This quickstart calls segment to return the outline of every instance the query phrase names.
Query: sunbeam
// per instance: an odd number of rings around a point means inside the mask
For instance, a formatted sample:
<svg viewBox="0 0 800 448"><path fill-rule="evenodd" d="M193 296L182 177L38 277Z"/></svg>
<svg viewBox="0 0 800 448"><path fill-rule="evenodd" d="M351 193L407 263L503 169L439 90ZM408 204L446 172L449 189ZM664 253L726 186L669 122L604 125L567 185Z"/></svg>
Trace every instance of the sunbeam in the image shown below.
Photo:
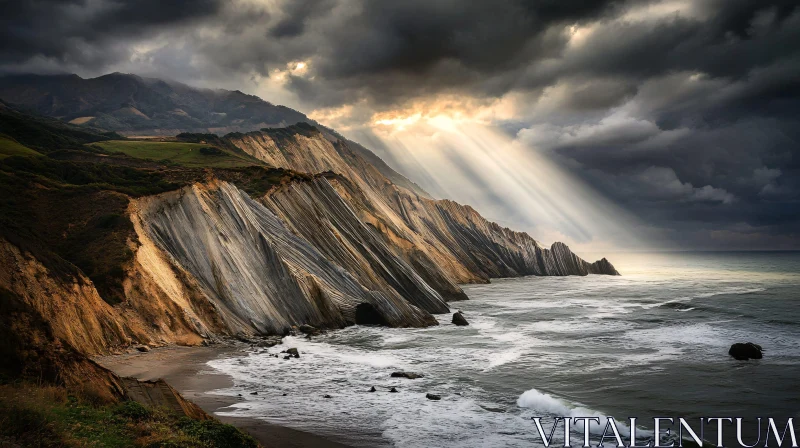
<svg viewBox="0 0 800 448"><path fill-rule="evenodd" d="M653 243L644 238L645 227L631 214L607 199L534 148L528 147L489 125L475 120L456 119L443 115L428 118L416 115L374 121L370 137L379 139L389 158L399 165L400 172L412 173L412 178L433 194L472 205L487 217L505 226L523 229L545 243L564 241L576 250L585 251L653 248Z"/></svg>

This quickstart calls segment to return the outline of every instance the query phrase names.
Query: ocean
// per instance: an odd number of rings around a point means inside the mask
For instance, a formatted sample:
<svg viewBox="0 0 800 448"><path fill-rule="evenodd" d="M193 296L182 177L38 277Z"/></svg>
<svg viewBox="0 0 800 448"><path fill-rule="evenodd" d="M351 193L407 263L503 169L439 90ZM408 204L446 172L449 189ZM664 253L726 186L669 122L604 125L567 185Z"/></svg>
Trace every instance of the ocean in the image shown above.
<svg viewBox="0 0 800 448"><path fill-rule="evenodd" d="M287 337L281 345L209 362L212 367L233 376L236 386L215 393L242 397L242 401L226 411L226 415L254 417L322 435L353 446L440 447L520 447L543 446L531 417L541 416L548 431L554 416L611 416L620 422L636 416L643 429L652 429L652 417L682 417L693 423L701 417L744 417L747 443L756 442L755 417L773 417L784 423L787 417L800 417L800 252L700 252L696 253L665 253L607 254L623 276L531 277L493 280L491 284L463 286L471 300L451 303L452 310L461 310L471 325L464 327L453 326L450 315L437 315L440 326L422 329L396 329L356 326L312 338ZM735 361L726 352L734 342L754 342L765 348L763 360ZM297 346L301 358L288 360L270 355ZM424 374L420 379L390 378L391 372L400 370ZM736 446L733 430L725 429L726 446ZM426 392L441 395L441 401L426 400ZM572 445L579 446L583 439L576 432Z"/></svg>

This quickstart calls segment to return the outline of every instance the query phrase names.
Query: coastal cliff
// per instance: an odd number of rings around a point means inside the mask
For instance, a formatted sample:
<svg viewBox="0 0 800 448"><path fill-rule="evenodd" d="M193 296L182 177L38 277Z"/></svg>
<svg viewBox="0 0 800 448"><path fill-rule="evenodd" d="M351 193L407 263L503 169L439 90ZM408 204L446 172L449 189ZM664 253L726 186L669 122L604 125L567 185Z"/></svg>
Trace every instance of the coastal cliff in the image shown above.
<svg viewBox="0 0 800 448"><path fill-rule="evenodd" d="M420 267L423 276L432 269L442 271L427 278L443 296L452 299L461 297L461 291L453 288L456 283L485 282L492 278L526 275L579 275L596 274L619 275L611 264L602 260L592 263L582 260L561 243L554 243L548 250L526 233L513 231L488 221L472 208L449 200L435 200L392 182L370 164L344 140L335 138L307 124L301 123L284 129L267 129L246 134L233 134L227 137L231 144L244 152L273 166L309 173L328 173L330 183L361 221L374 229L391 249L413 266ZM314 194L330 195L319 184ZM266 201L274 208L278 206L274 201ZM290 214L283 213L285 220L291 220ZM291 194L284 190L280 195ZM441 276L448 281L438 281Z"/></svg>
<svg viewBox="0 0 800 448"><path fill-rule="evenodd" d="M68 365L80 366L59 377L80 383L94 369L80 357L118 352L132 346L199 345L225 337L250 338L260 335L283 335L304 324L328 330L355 324L418 327L438 324L433 315L449 312L447 302L468 299L458 284L488 282L491 278L527 275L556 275L619 274L606 259L588 264L559 242L547 248L528 235L489 222L471 207L435 199L385 165L380 169L367 160L376 156L327 130L304 124L220 137L208 134L183 134L176 139L155 143L120 141L120 137L36 117L3 104L0 123L14 142L30 151L0 159L0 187L2 191L0 230L0 287L4 303L19 322L38 322L42 330L9 347L3 370L17 372L20 360L44 357L49 370ZM131 143L184 152L178 162L145 159Z"/></svg>
<svg viewBox="0 0 800 448"><path fill-rule="evenodd" d="M140 240L148 247L151 241L162 253L159 258L171 262L171 266L157 266L150 271L155 273L168 269L179 269L212 305L227 331L236 334L285 334L294 326L305 324L323 328L337 328L362 322L362 315L371 315L387 325L398 327L436 324L429 312L446 312L447 308L440 296L408 269L409 278L416 278L415 289L407 287L402 295L388 284L371 284L367 287L357 281L358 276L333 263L309 243L289 231L273 213L229 183L215 182L206 185L196 184L178 191L139 199L132 204ZM191 321L198 323L198 332L209 332L200 315L194 314ZM164 281L161 289L171 289Z"/></svg>

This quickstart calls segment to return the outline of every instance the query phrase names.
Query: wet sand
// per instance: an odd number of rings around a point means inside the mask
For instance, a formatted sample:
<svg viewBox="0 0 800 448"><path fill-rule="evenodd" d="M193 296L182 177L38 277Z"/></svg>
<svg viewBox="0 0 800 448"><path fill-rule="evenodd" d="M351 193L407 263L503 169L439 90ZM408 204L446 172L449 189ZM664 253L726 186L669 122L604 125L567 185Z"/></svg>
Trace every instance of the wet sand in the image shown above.
<svg viewBox="0 0 800 448"><path fill-rule="evenodd" d="M243 350L232 346L198 347L170 346L151 350L146 353L132 353L94 358L97 362L121 376L147 380L164 379L184 396L220 420L242 429L258 440L266 448L347 448L347 446L314 434L277 425L258 419L220 416L215 414L239 401L236 397L232 397L209 394L213 390L233 387L233 382L231 378L206 365L210 360Z"/></svg>

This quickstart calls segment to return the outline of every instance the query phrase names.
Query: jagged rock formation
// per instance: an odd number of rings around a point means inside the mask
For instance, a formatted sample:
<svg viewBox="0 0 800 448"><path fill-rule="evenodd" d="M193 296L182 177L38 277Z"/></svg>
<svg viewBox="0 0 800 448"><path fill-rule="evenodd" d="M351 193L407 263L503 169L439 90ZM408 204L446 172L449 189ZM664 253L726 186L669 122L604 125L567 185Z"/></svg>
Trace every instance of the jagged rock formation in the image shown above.
<svg viewBox="0 0 800 448"><path fill-rule="evenodd" d="M416 276L411 269L406 269L409 279L401 293L387 284L359 283L356 276L332 262L306 241L291 233L273 213L230 184L224 182L207 185L196 184L178 191L140 199L134 203L136 218L143 232L139 239L153 241L158 248L168 254L170 261L196 282L205 297L209 299L228 330L237 333L258 333L279 334L287 332L291 327L306 324L321 328L336 328L359 322L358 307L369 308L382 321L391 326L422 326L436 323L429 312L443 312L448 309L439 295ZM192 315L192 320L202 324L202 319ZM165 268L154 268L155 273Z"/></svg>
<svg viewBox="0 0 800 448"><path fill-rule="evenodd" d="M461 291L453 288L454 284L486 281L490 278L526 275L557 275L618 274L611 264L602 260L591 264L574 255L565 244L557 243L547 250L527 234L513 231L486 220L472 208L447 200L432 200L391 182L342 140L331 141L321 132L309 125L301 123L286 129L275 129L228 136L230 142L243 151L271 165L308 173L328 172L330 182L361 222L373 228L394 253L403 258L447 299L460 298ZM315 181L314 192L299 187L290 191L294 194L302 194L308 197L297 203L331 202L319 181ZM290 213L281 213L275 200L265 200L267 204L288 222L292 220ZM284 190L267 195L277 197L289 194Z"/></svg>
<svg viewBox="0 0 800 448"><path fill-rule="evenodd" d="M307 182L295 182L283 187L275 189L260 200L284 221L293 232L311 243L329 259L353 272L362 283L376 289L391 288L398 291L410 301L421 308L433 313L447 313L448 309L441 301L439 294L448 300L466 299L461 289L440 270L422 253L417 254L418 259L414 259L415 249L410 241L404 240L391 240L391 236L382 234L374 227L360 220L351 205L342 198L324 175ZM410 256L398 257L396 250L403 246ZM331 176L334 183L337 176ZM425 267L419 260L424 259Z"/></svg>

